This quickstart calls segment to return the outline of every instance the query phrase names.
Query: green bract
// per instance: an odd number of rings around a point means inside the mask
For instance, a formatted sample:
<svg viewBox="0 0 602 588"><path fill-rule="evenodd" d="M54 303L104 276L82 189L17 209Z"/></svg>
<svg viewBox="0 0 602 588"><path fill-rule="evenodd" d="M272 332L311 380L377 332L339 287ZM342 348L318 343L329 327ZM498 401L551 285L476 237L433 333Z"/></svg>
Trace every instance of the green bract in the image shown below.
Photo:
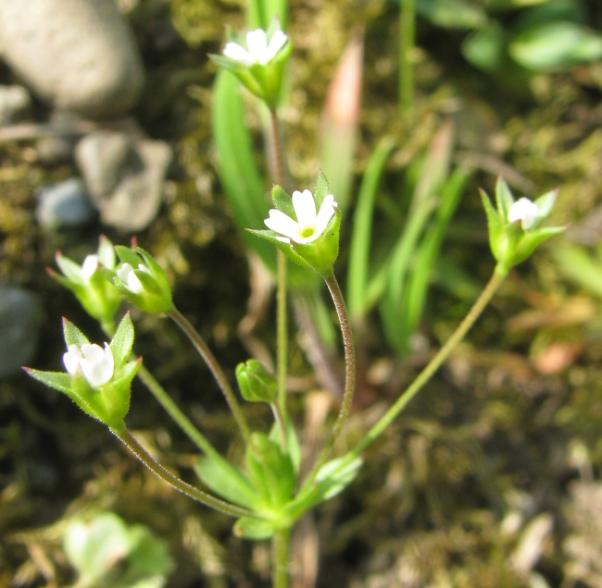
<svg viewBox="0 0 602 588"><path fill-rule="evenodd" d="M487 194L481 190L481 196L487 219L490 247L493 254L498 263L498 270L505 274L515 266L524 261L544 242L565 230L565 227L539 227L540 223L547 217L551 210L557 195L556 191L546 193L532 202L526 198L522 198L516 201L505 181L500 178L496 184L496 207L494 208Z"/></svg>
<svg viewBox="0 0 602 588"><path fill-rule="evenodd" d="M115 265L115 252L112 244L106 237L101 236L96 254L88 255L81 266L58 252L56 256L56 263L61 271L62 275L48 268L49 275L59 283L73 292L88 314L104 325L112 325L116 314L120 306L122 297L112 282L112 275Z"/></svg>
<svg viewBox="0 0 602 588"><path fill-rule="evenodd" d="M249 402L260 402L271 403L276 399L277 393L277 384L276 380L258 360L251 359L237 365L236 372L236 377L242 397Z"/></svg>
<svg viewBox="0 0 602 588"><path fill-rule="evenodd" d="M167 313L173 309L172 292L166 273L150 254L140 247L130 248L122 246L115 246L115 250L122 263L116 269L113 282L115 286L124 297L133 305L146 312L158 314Z"/></svg>
<svg viewBox="0 0 602 588"><path fill-rule="evenodd" d="M140 366L141 360L129 360L134 340L134 328L128 313L121 321L111 342L102 350L100 346L91 343L85 335L72 323L63 318L64 338L68 351L64 356L64 362L68 373L37 370L26 368L27 373L35 379L65 394L81 409L90 416L118 431L124 429L124 419L129 410L131 393L131 383Z"/></svg>
<svg viewBox="0 0 602 588"><path fill-rule="evenodd" d="M225 47L222 55L209 55L213 62L220 67L233 73L249 91L264 101L271 108L275 108L279 100L282 86L285 63L291 51L291 45L287 36L281 29L278 22L274 21L267 31L260 29L249 31L244 35L230 34L230 38Z"/></svg>
<svg viewBox="0 0 602 588"><path fill-rule="evenodd" d="M341 215L333 196L328 193L328 186L324 176L320 175L313 192L308 190L294 191L291 198L280 186L274 186L272 193L274 208L269 211L269 217L264 221L269 230L249 230L253 234L271 242L286 254L288 258L297 264L315 271L325 278L332 274L334 264L338 256Z"/></svg>

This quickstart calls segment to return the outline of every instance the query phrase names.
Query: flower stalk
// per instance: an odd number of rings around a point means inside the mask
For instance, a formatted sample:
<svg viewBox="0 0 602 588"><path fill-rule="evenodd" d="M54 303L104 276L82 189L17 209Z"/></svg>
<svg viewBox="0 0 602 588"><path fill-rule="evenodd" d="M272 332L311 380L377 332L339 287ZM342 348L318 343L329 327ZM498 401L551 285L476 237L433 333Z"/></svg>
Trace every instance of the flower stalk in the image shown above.
<svg viewBox="0 0 602 588"><path fill-rule="evenodd" d="M245 443L248 443L250 436L249 428L245 416L227 379L219 363L201 336L192 324L175 306L168 314L168 315L189 339L210 370L224 396L229 407L238 426Z"/></svg>
<svg viewBox="0 0 602 588"><path fill-rule="evenodd" d="M328 459L338 438L346 423L351 410L356 386L356 357L353 336L343 294L333 272L325 281L333 302L338 318L344 350L345 372L345 379L343 395L340 409L329 439L313 467L308 477L309 482L313 481L320 468Z"/></svg>
<svg viewBox="0 0 602 588"><path fill-rule="evenodd" d="M218 511L233 517L250 516L256 516L252 512L219 499L185 482L170 472L154 459L150 455L127 429L121 430L116 430L111 428L110 430L136 458L156 476L179 492L194 500Z"/></svg>

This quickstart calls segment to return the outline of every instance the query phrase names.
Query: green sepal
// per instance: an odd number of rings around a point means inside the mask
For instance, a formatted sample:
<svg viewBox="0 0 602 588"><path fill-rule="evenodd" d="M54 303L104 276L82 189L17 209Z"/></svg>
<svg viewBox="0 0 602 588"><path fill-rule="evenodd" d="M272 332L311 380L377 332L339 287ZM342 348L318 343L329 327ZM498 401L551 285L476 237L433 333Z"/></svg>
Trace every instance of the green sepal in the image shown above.
<svg viewBox="0 0 602 588"><path fill-rule="evenodd" d="M111 350L116 368L121 365L127 360L131 353L135 336L134 327L129 313L126 313L120 322L113 338L109 345Z"/></svg>
<svg viewBox="0 0 602 588"><path fill-rule="evenodd" d="M82 345L89 344L89 340L82 331L67 319L63 316L63 333L65 342L67 346L74 345L80 346Z"/></svg>
<svg viewBox="0 0 602 588"><path fill-rule="evenodd" d="M115 245L114 249L117 254L119 258L123 263L127 263L137 270L138 265L141 261L138 255L131 248L120 245Z"/></svg>
<svg viewBox="0 0 602 588"><path fill-rule="evenodd" d="M538 221L548 216L552 209L558 195L558 189L555 189L548 192L537 198L534 202L538 209Z"/></svg>
<svg viewBox="0 0 602 588"><path fill-rule="evenodd" d="M500 216L506 222L511 207L514 202L514 198L506 182L500 177L498 177L495 188L496 205Z"/></svg>
<svg viewBox="0 0 602 588"><path fill-rule="evenodd" d="M337 208L334 215L326 228L320 237L313 242L305 244L291 243L290 247L306 264L323 277L328 277L332 272L334 264L338 256L339 250L339 236L341 220L341 214L339 209Z"/></svg>
<svg viewBox="0 0 602 588"><path fill-rule="evenodd" d="M137 360L128 363L116 374L115 378L98 389L98 394L102 402L102 415L99 414L99 419L111 428L117 428L127 415L130 409L131 395L131 383L137 372L141 364L141 360Z"/></svg>
<svg viewBox="0 0 602 588"><path fill-rule="evenodd" d="M488 238L491 251L495 259L499 261L499 244L504 230L504 226L497 211L493 207L487 194L482 190L480 190L481 199L485 211L488 228Z"/></svg>
<svg viewBox="0 0 602 588"><path fill-rule="evenodd" d="M71 392L70 396L73 401L80 409L91 417L104 423L108 420L103 401L99 393L90 386L83 375L76 374L71 377Z"/></svg>
<svg viewBox="0 0 602 588"><path fill-rule="evenodd" d="M239 469L217 454L200 457L194 466L195 472L199 478L204 484L223 498L241 506L254 510L262 503L251 483L248 479Z"/></svg>
<svg viewBox="0 0 602 588"><path fill-rule="evenodd" d="M246 463L249 479L267 506L277 508L282 506L288 502L292 496L295 483L295 470L289 454L284 453L279 443L272 440L266 435L262 433L254 433L251 437L246 453Z"/></svg>
<svg viewBox="0 0 602 588"><path fill-rule="evenodd" d="M262 540L271 538L279 529L277 525L273 522L268 520L251 517L241 517L235 524L233 528L234 535L238 537L250 540Z"/></svg>
<svg viewBox="0 0 602 588"><path fill-rule="evenodd" d="M271 197L275 208L286 214L288 216L292 218L296 218L291 196L279 185L274 185L272 189Z"/></svg>
<svg viewBox="0 0 602 588"><path fill-rule="evenodd" d="M82 280L81 273L81 267L76 263L70 259L66 257L59 252L57 252L55 256L55 260L59 268L64 275L67 279L79 282Z"/></svg>
<svg viewBox="0 0 602 588"><path fill-rule="evenodd" d="M266 229L245 229L250 233L258 237L271 243L283 252L287 257L289 259L298 265L306 269L313 270L313 267L298 254L290 243L285 243L277 238L277 235L274 231Z"/></svg>
<svg viewBox="0 0 602 588"><path fill-rule="evenodd" d="M523 235L518 242L514 255L512 259L514 265L516 265L527 259L541 244L555 236L564 232L566 228L562 227L546 227L538 229L530 230Z"/></svg>
<svg viewBox="0 0 602 588"><path fill-rule="evenodd" d="M45 371L28 368L23 368L27 375L53 389L61 392L71 397L71 376L65 372Z"/></svg>
<svg viewBox="0 0 602 588"><path fill-rule="evenodd" d="M312 194L313 194L317 209L319 210L320 206L327 195L330 194L330 190L328 182L324 173L320 170L318 173Z"/></svg>

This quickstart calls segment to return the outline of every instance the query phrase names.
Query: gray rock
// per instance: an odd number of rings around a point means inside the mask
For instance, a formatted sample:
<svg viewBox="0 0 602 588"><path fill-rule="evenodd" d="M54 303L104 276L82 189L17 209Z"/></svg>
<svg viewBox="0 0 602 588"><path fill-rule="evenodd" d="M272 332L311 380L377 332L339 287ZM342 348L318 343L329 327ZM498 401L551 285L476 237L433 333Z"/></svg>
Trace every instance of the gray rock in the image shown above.
<svg viewBox="0 0 602 588"><path fill-rule="evenodd" d="M34 91L57 107L78 112L86 116L99 118L120 116L128 111L136 102L142 89L144 78L141 60L128 25L112 0L0 0L0 47L4 58Z"/></svg>
<svg viewBox="0 0 602 588"><path fill-rule="evenodd" d="M77 178L72 178L41 190L39 197L39 202L36 212L36 217L40 225L46 229L52 230L63 227L75 227L87 225L95 217L95 210L91 203L83 181Z"/></svg>
<svg viewBox="0 0 602 588"><path fill-rule="evenodd" d="M171 158L171 149L166 143L133 137L127 134L110 131L98 131L87 136L79 142L76 148L76 159L89 191L92 202L99 211L103 223L121 230L130 232L145 229L155 217L161 204L163 189L163 183Z"/></svg>
<svg viewBox="0 0 602 588"><path fill-rule="evenodd" d="M4 125L16 122L23 119L29 112L31 105L31 97L24 87L16 85L10 86L0 86L0 125Z"/></svg>
<svg viewBox="0 0 602 588"><path fill-rule="evenodd" d="M29 363L33 357L37 346L42 315L41 306L38 298L29 291L6 284L0 284L0 378L10 375L18 371L22 365Z"/></svg>

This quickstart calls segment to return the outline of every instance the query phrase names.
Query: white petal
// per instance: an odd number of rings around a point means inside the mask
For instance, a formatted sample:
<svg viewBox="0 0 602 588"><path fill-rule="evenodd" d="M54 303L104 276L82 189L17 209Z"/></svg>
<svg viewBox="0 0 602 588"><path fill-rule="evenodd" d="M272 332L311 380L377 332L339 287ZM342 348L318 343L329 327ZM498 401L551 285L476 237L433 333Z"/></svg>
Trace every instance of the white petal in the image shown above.
<svg viewBox="0 0 602 588"><path fill-rule="evenodd" d="M89 280L98 268L100 264L99 256L94 254L92 255L88 255L84 260L81 273L83 278L86 280Z"/></svg>
<svg viewBox="0 0 602 588"><path fill-rule="evenodd" d="M335 213L337 206L334 196L330 194L326 196L321 205L317 217L315 225L315 235L314 240L318 238L324 231Z"/></svg>
<svg viewBox="0 0 602 588"><path fill-rule="evenodd" d="M269 229L286 237L293 238L298 234L299 227L298 223L282 212L276 209L271 209L269 212L269 217L263 221Z"/></svg>
<svg viewBox="0 0 602 588"><path fill-rule="evenodd" d="M267 53L268 61L272 60L282 48L287 43L288 39L287 35L281 30L277 30L273 35L269 42Z"/></svg>
<svg viewBox="0 0 602 588"><path fill-rule="evenodd" d="M79 371L80 367L80 362L82 359L81 353L78 346L73 344L68 346L68 350L63 356L63 362L68 373L74 375Z"/></svg>
<svg viewBox="0 0 602 588"><path fill-rule="evenodd" d="M225 46L223 51L223 55L228 58L243 64L246 65L252 65L254 61L253 58L247 50L243 47L237 43L233 42L228 42Z"/></svg>
<svg viewBox="0 0 602 588"><path fill-rule="evenodd" d="M538 210L537 205L527 198L523 197L512 204L508 213L508 221L512 223L514 222L521 221L521 225L523 229L528 229L533 226L537 218Z"/></svg>
<svg viewBox="0 0 602 588"><path fill-rule="evenodd" d="M292 201L296 216L297 216L298 224L302 227L315 225L316 219L316 208L314 198L310 190L305 190L302 192L298 191L294 191L292 195Z"/></svg>
<svg viewBox="0 0 602 588"><path fill-rule="evenodd" d="M112 378L114 370L114 360L109 345L105 342L104 349L95 344L85 345L82 346L82 354L85 356L81 363L82 370L85 377L91 386L96 387L102 386Z"/></svg>
<svg viewBox="0 0 602 588"><path fill-rule="evenodd" d="M246 39L247 48L250 55L255 63L262 62L267 52L268 47L266 31L260 29L247 32Z"/></svg>
<svg viewBox="0 0 602 588"><path fill-rule="evenodd" d="M139 279L136 275L131 265L127 263L123 263L117 270L117 275L125 287L132 292L136 294L141 293L144 289L142 284Z"/></svg>

